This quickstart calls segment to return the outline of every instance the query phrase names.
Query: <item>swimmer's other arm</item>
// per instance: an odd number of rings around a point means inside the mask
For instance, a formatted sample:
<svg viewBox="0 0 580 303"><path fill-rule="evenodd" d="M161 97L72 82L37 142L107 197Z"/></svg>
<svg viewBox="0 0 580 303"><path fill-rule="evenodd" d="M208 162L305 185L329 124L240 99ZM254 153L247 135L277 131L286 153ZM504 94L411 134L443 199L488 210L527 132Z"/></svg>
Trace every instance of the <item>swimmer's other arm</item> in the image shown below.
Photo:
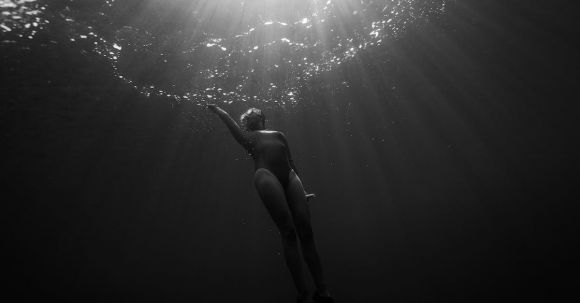
<svg viewBox="0 0 580 303"><path fill-rule="evenodd" d="M281 137L285 145L286 145L286 149L290 167L292 168L297 175L299 175L293 159L292 158L287 140L284 134L280 132ZM316 197L316 195L314 194L306 193L308 192L304 191L305 196L307 201L310 201L311 199Z"/></svg>
<svg viewBox="0 0 580 303"><path fill-rule="evenodd" d="M298 171L293 160L290 150L289 145L287 141L286 137L282 132L278 132L280 137L284 143L286 150L286 152L288 159L290 167L292 168L297 175L299 175Z"/></svg>
<svg viewBox="0 0 580 303"><path fill-rule="evenodd" d="M238 143L245 147L248 145L248 141L243 131L231 116L224 110L214 104L207 104L207 108L218 116L226 125L231 133Z"/></svg>

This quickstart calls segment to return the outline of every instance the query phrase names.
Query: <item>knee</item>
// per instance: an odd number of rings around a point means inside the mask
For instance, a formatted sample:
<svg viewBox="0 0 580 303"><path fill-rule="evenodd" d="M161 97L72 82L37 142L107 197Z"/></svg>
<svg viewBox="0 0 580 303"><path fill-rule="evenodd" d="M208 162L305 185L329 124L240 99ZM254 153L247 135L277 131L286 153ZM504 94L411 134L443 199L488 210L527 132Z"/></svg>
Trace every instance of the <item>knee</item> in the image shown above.
<svg viewBox="0 0 580 303"><path fill-rule="evenodd" d="M255 171L254 176L254 183L257 185L261 184L263 182L265 175L266 177L267 172L265 169L261 168L259 168L259 169Z"/></svg>
<svg viewBox="0 0 580 303"><path fill-rule="evenodd" d="M283 240L288 241L297 241L297 234L296 229L292 226L288 226L290 227L281 228L280 230L280 234Z"/></svg>
<svg viewBox="0 0 580 303"><path fill-rule="evenodd" d="M254 174L254 178L257 179L261 179L266 176L272 176L272 174L268 169L264 168L259 168L255 170Z"/></svg>
<svg viewBox="0 0 580 303"><path fill-rule="evenodd" d="M310 225L306 224L305 224L297 227L297 231L298 235L300 238L301 242L308 242L313 241L314 238L312 229Z"/></svg>

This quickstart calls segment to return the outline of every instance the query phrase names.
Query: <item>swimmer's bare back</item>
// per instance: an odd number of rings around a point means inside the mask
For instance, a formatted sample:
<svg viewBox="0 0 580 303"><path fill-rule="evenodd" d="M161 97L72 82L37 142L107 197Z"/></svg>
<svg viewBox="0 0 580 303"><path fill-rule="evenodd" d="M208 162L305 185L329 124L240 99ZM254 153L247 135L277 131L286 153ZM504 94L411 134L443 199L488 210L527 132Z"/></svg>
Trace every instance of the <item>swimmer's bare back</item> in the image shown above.
<svg viewBox="0 0 580 303"><path fill-rule="evenodd" d="M259 129L255 130L245 130L241 128L237 124L226 111L213 104L208 104L207 108L218 115L228 128L238 143L244 147L252 156L255 162L255 169L265 168L274 174L285 189L288 183L289 172L293 171L297 174L299 174L292 159L286 138L282 133L277 131L265 130L263 123ZM317 195L304 192L307 201L312 200Z"/></svg>

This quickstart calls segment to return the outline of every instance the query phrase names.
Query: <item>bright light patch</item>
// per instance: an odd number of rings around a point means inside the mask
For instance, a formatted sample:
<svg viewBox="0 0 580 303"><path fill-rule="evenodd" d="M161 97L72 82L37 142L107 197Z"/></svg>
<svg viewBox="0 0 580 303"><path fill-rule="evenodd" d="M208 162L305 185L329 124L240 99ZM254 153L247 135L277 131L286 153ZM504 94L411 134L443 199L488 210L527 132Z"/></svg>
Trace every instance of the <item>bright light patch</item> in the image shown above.
<svg viewBox="0 0 580 303"><path fill-rule="evenodd" d="M143 0L138 9L124 1L96 0L91 3L101 3L101 9L87 9L82 4L72 1L60 11L50 11L50 1L22 0L0 0L0 31L18 38L32 39L51 22L69 26L64 33L70 43L92 45L93 51L109 59L117 77L146 95L169 96L174 99L203 104L210 100L249 100L276 103L281 105L299 103L301 87L314 78L331 71L355 57L364 49L377 47L400 36L408 26L444 11L446 0L259 0ZM155 73L159 77L144 77L139 73ZM124 16L125 20L115 20L116 16ZM210 94L205 93L207 88L213 88Z"/></svg>

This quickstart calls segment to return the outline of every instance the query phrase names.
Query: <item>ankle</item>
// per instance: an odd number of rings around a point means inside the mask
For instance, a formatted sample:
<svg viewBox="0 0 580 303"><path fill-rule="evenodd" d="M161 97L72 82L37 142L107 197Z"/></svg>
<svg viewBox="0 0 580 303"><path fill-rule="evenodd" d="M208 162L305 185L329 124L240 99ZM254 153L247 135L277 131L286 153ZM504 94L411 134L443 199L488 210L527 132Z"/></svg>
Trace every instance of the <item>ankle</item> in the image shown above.
<svg viewBox="0 0 580 303"><path fill-rule="evenodd" d="M320 289L316 289L315 293L317 296L324 297L330 297L330 293L329 293L328 289L324 288L318 288Z"/></svg>
<svg viewBox="0 0 580 303"><path fill-rule="evenodd" d="M307 302L308 299L310 295L308 291L306 291L297 294L297 302Z"/></svg>

